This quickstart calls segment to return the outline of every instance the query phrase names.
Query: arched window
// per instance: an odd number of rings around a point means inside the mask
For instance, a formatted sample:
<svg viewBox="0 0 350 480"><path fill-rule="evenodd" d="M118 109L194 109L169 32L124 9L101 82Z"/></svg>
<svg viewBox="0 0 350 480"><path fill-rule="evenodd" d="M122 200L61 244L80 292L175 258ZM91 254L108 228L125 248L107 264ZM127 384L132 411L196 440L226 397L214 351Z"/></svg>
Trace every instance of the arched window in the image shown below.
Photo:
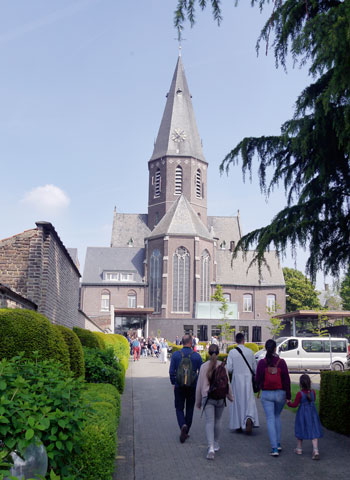
<svg viewBox="0 0 350 480"><path fill-rule="evenodd" d="M226 248L226 243L224 239L220 245L220 249L222 250L225 250Z"/></svg>
<svg viewBox="0 0 350 480"><path fill-rule="evenodd" d="M155 199L156 198L160 196L161 188L161 176L159 167L156 171L155 176L154 194Z"/></svg>
<svg viewBox="0 0 350 480"><path fill-rule="evenodd" d="M182 179L183 175L182 168L179 164L176 168L175 173L175 195L181 195L182 191Z"/></svg>
<svg viewBox="0 0 350 480"><path fill-rule="evenodd" d="M198 198L202 198L202 188L201 175L201 171L199 168L196 173L196 197Z"/></svg>
<svg viewBox="0 0 350 480"><path fill-rule="evenodd" d="M158 249L154 249L152 253L150 259L149 289L149 306L155 309L153 311L159 313L161 310L161 291L162 269L162 262L161 253Z"/></svg>
<svg viewBox="0 0 350 480"><path fill-rule="evenodd" d="M136 292L134 290L130 290L129 292L128 290L128 308L136 308L137 303L137 299Z"/></svg>
<svg viewBox="0 0 350 480"><path fill-rule="evenodd" d="M268 295L267 296L267 300L266 307L267 305L267 310L271 312L275 312L276 308L276 297L274 294L270 294Z"/></svg>
<svg viewBox="0 0 350 480"><path fill-rule="evenodd" d="M188 250L183 247L179 247L175 252L173 256L173 312L190 312L190 256Z"/></svg>
<svg viewBox="0 0 350 480"><path fill-rule="evenodd" d="M223 295L224 299L228 302L231 302L231 294L229 293L223 293Z"/></svg>
<svg viewBox="0 0 350 480"><path fill-rule="evenodd" d="M252 312L252 295L250 294L244 294L243 299L243 312Z"/></svg>
<svg viewBox="0 0 350 480"><path fill-rule="evenodd" d="M202 254L201 259L201 296L200 294L201 301L208 302L210 299L210 257L209 253L206 249Z"/></svg>
<svg viewBox="0 0 350 480"><path fill-rule="evenodd" d="M110 308L110 292L107 290L102 290L101 295L101 311L105 311L109 312Z"/></svg>

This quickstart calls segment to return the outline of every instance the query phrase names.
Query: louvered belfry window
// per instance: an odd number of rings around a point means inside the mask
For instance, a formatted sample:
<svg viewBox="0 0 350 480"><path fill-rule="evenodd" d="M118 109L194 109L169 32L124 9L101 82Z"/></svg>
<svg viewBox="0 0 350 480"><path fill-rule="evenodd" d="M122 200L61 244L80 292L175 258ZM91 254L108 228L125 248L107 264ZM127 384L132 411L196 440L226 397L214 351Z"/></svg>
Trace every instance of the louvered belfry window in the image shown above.
<svg viewBox="0 0 350 480"><path fill-rule="evenodd" d="M208 302L210 299L210 276L209 278L210 270L210 257L209 253L206 249L202 254L201 259L201 301Z"/></svg>
<svg viewBox="0 0 350 480"><path fill-rule="evenodd" d="M175 173L175 195L181 195L182 191L182 179L183 175L182 168L179 164L176 168Z"/></svg>
<svg viewBox="0 0 350 480"><path fill-rule="evenodd" d="M156 198L160 196L161 188L161 175L159 167L156 171L155 178L154 195L155 199Z"/></svg>
<svg viewBox="0 0 350 480"><path fill-rule="evenodd" d="M158 249L154 249L151 255L150 262L149 287L149 306L154 308L154 312L160 313L161 309L161 296L162 288L161 290L162 270L162 262L161 253Z"/></svg>
<svg viewBox="0 0 350 480"><path fill-rule="evenodd" d="M196 173L196 196L197 198L201 198L202 196L202 188L201 175L201 171L199 168Z"/></svg>
<svg viewBox="0 0 350 480"><path fill-rule="evenodd" d="M173 312L190 313L190 255L187 249L183 247L179 247L175 252L173 256Z"/></svg>

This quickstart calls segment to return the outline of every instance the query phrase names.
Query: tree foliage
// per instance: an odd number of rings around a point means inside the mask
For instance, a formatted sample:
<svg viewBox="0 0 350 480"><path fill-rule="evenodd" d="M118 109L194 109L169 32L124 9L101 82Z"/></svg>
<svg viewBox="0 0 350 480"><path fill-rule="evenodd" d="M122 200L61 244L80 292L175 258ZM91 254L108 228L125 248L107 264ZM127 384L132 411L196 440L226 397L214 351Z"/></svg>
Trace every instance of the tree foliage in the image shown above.
<svg viewBox="0 0 350 480"><path fill-rule="evenodd" d="M226 341L232 341L235 330L235 327L231 325L229 321L228 322L229 315L232 315L232 312L229 312L228 300L224 297L222 285L218 284L214 293L211 297L211 301L222 303L219 309L222 315L220 327L221 333Z"/></svg>
<svg viewBox="0 0 350 480"><path fill-rule="evenodd" d="M265 261L264 254L273 245L278 254L283 254L291 245L294 252L297 245L310 248L306 269L313 282L318 270L337 276L341 267L346 267L350 262L350 106L350 1L339 0L251 0L252 5L258 4L262 10L266 4L273 4L271 15L262 29L257 45L258 50L262 41L273 49L277 66L286 66L286 59L289 53L295 64L307 65L312 81L297 98L294 117L284 123L279 136L246 137L226 155L220 166L222 173L241 161L243 174L252 173L253 161L259 159L258 173L262 192L268 195L282 182L286 192L287 204L272 220L269 225L255 230L242 237L236 247L235 254L240 250L246 251L257 244L254 260L261 267ZM181 33L186 16L194 25L196 0L178 0L175 16L175 25ZM220 0L211 0L215 18L219 24L222 18ZM198 4L203 10L207 5L207 0L198 0ZM270 179L267 174L271 167L274 173Z"/></svg>
<svg viewBox="0 0 350 480"><path fill-rule="evenodd" d="M283 268L283 272L286 285L286 311L290 312L298 310L310 310L321 309L321 305L318 296L318 292L308 278L301 272L295 269L288 268Z"/></svg>
<svg viewBox="0 0 350 480"><path fill-rule="evenodd" d="M350 269L348 269L348 270L342 282L341 281L340 291L340 295L342 299L343 303L342 304L344 310L350 310Z"/></svg>

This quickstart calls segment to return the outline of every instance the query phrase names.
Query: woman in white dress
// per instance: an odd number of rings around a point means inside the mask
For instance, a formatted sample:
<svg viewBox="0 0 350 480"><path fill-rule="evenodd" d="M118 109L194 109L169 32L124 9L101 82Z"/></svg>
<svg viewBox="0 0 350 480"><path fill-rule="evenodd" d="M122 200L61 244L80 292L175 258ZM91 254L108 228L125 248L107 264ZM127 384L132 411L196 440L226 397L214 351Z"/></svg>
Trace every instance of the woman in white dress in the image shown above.
<svg viewBox="0 0 350 480"><path fill-rule="evenodd" d="M166 339L165 338L161 340L160 345L161 354L160 357L160 361L163 363L167 363L167 362L168 344Z"/></svg>

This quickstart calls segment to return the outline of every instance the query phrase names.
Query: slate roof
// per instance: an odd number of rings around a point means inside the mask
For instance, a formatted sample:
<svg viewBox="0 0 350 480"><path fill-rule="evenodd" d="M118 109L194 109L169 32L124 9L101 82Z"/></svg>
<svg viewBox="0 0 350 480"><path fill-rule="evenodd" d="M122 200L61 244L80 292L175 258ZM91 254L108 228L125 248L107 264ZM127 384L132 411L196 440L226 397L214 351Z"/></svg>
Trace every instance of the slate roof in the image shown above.
<svg viewBox="0 0 350 480"><path fill-rule="evenodd" d="M196 236L212 240L212 236L205 225L200 219L186 197L182 194L163 217L151 233L148 238L153 238L167 235L176 236Z"/></svg>
<svg viewBox="0 0 350 480"><path fill-rule="evenodd" d="M142 283L142 279L144 275L144 267L143 263L145 256L145 248L140 248L122 247L118 248L104 247L88 247L87 249L82 284L99 284L104 285L108 283L125 285L127 282L107 282L103 280L103 272L120 271L134 273L134 283ZM132 284L129 281L127 284Z"/></svg>
<svg viewBox="0 0 350 480"><path fill-rule="evenodd" d="M114 215L111 240L111 247L127 247L130 239L133 239L133 246L141 248L144 247L144 238L150 234L150 230L147 225L148 219L148 214L125 214L114 211Z"/></svg>
<svg viewBox="0 0 350 480"><path fill-rule="evenodd" d="M239 216L222 216L224 217L216 216L208 216L207 219L209 232L210 230L214 237L219 238L218 242L219 246L224 240L226 243L228 249L230 245L230 241L234 241L237 243L241 237L241 232L239 220Z"/></svg>
<svg viewBox="0 0 350 480"><path fill-rule="evenodd" d="M232 255L229 250L217 250L216 254L217 266L217 283L224 285L263 286L284 286L285 283L281 266L275 252L266 252L265 257L270 268L270 272L265 265L262 268L262 280L260 283L257 265L254 265L247 271L249 265L253 257L254 253L253 251L248 252L246 261L243 258L243 254L240 253L231 266L231 259Z"/></svg>
<svg viewBox="0 0 350 480"><path fill-rule="evenodd" d="M167 95L167 100L151 160L167 156L186 156L193 157L200 160L205 161L201 143L196 123L190 94L181 58L179 55L170 89ZM180 133L184 132L183 136L174 140L174 133Z"/></svg>

